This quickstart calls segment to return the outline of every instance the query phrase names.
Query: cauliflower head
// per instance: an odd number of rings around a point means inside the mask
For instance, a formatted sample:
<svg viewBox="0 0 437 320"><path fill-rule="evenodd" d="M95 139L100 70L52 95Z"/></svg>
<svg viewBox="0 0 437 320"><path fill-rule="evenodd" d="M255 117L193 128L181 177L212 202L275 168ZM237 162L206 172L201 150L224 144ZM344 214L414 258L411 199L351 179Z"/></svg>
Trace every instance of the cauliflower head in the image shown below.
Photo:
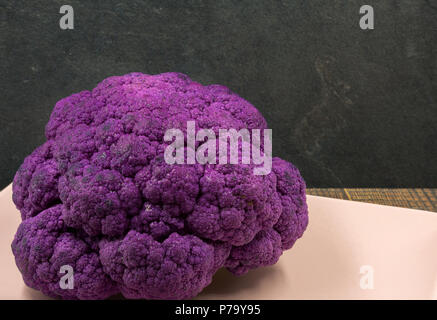
<svg viewBox="0 0 437 320"><path fill-rule="evenodd" d="M206 128L216 131L221 128L266 129L266 121L255 107L225 87L218 85L204 86L177 72L152 75L132 73L108 78L91 91L81 91L57 102L45 130L47 141L26 158L16 174L13 183L13 201L21 213L22 220L12 244L12 251L25 283L49 296L67 299L103 299L121 292L126 298L167 299L184 299L194 297L212 281L212 277L219 268L225 267L234 274L241 275L254 268L275 264L284 250L291 248L307 227L308 217L304 181L294 165L273 157L271 174L254 176L251 164L216 164L168 165L163 158L164 150L169 143L164 141L165 130L178 127L186 134L186 122L195 120L197 129ZM60 282L62 266L71 266L74 277L74 288L61 289Z"/></svg>

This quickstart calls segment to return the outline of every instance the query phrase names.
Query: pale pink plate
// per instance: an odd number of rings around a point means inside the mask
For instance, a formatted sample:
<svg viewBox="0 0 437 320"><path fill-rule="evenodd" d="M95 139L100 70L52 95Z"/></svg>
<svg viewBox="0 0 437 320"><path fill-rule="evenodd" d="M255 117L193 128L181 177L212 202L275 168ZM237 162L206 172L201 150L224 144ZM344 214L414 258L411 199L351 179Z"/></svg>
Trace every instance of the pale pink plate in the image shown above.
<svg viewBox="0 0 437 320"><path fill-rule="evenodd" d="M286 251L275 266L254 270L243 276L237 278L225 270L220 270L214 278L213 283L198 296L199 299L433 299L437 298L437 213L369 204L312 196L308 196L310 219L309 227L304 235L290 251ZM15 264L10 245L20 221L20 216L11 199L11 185L0 192L0 299L47 299L41 293L26 287Z"/></svg>

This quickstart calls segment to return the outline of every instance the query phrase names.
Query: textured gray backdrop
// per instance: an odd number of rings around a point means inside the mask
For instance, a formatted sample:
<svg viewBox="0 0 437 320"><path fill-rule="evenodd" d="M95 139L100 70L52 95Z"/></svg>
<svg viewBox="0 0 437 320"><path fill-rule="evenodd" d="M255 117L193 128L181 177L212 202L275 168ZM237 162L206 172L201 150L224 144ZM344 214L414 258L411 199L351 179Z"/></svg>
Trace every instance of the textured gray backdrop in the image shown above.
<svg viewBox="0 0 437 320"><path fill-rule="evenodd" d="M24 1L0 0L0 79L1 83L0 118L0 187L7 185L25 156L44 140L43 130L55 102L74 92L92 88L105 77L136 71L153 74L170 71L182 72L204 84L218 83L226 85L251 102L263 113L273 131L274 154L293 162L300 168L309 186L420 187L437 187L437 0L368 0L206 1L105 1L40 0ZM359 7L365 4L373 5L375 10L375 30L365 32L359 28ZM75 29L63 31L59 27L59 7L64 4L72 5L75 11Z"/></svg>

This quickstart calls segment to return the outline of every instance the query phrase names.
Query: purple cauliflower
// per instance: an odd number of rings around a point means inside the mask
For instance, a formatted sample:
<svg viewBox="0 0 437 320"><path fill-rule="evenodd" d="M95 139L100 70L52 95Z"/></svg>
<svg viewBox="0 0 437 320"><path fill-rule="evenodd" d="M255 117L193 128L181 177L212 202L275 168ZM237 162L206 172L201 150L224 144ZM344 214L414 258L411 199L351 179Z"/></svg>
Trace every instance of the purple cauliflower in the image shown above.
<svg viewBox="0 0 437 320"><path fill-rule="evenodd" d="M203 86L178 73L151 75L132 73L127 75L107 78L91 91L82 91L59 101L55 106L45 130L47 141L26 158L16 174L13 183L13 201L21 213L22 220L12 244L12 251L25 283L49 296L67 299L103 299L121 292L126 298L163 299L184 299L194 297L212 281L212 277L219 268L225 267L234 274L241 275L257 267L275 264L284 250L290 249L306 228L308 219L304 181L293 164L273 157L271 173L258 176L252 173L253 164L168 164L164 159L164 150L170 144L163 139L167 128L178 128L186 134L186 121L196 121L196 130L207 128L216 132L221 128L267 129L266 121L255 107L222 85ZM75 286L65 289L60 286L62 266L72 266Z"/></svg>

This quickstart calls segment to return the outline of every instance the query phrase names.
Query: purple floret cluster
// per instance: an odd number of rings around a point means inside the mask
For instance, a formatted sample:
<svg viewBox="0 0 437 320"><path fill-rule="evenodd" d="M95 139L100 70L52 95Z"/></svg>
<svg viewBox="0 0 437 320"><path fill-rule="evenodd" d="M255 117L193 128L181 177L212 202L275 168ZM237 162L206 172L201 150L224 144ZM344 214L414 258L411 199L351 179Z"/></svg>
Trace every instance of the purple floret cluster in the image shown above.
<svg viewBox="0 0 437 320"><path fill-rule="evenodd" d="M55 106L45 130L47 141L26 158L16 174L13 184L13 201L21 213L22 220L12 244L12 249L25 283L49 296L67 299L103 299L121 292L126 298L163 299L184 299L194 297L211 282L216 271L222 267L239 276L254 268L275 264L284 250L290 249L306 228L308 220L304 181L293 164L273 157L271 174L254 176L251 164L226 165L220 164L169 165L164 160L164 150L169 143L164 141L164 132L170 128L179 128L186 133L186 121L195 120L197 129L208 128L263 129L267 128L265 120L256 108L224 86L214 85L204 86L179 73L152 75L132 73L127 75L107 78L91 91L83 91L60 100ZM74 271L74 288L61 289L61 266L70 265Z"/></svg>

